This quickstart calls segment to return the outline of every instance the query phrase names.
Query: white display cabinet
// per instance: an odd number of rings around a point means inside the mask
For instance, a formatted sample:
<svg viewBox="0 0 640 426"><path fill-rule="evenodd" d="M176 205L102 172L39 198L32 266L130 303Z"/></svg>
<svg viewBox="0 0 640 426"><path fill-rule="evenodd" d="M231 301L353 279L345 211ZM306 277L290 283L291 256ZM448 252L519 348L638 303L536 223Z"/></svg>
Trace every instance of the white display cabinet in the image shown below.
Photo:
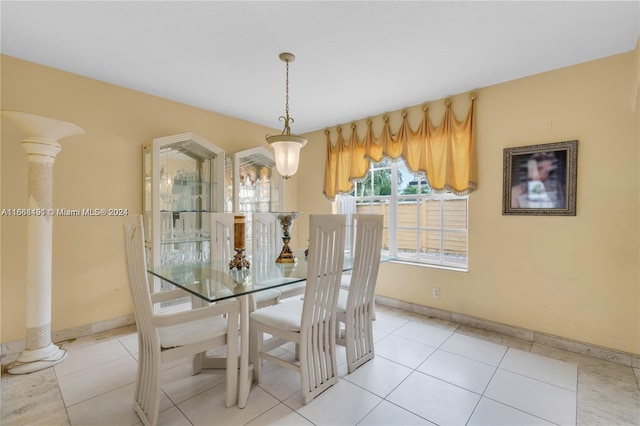
<svg viewBox="0 0 640 426"><path fill-rule="evenodd" d="M203 261L207 261L210 254L210 212L223 212L225 154L223 150L195 133L190 132L166 137L156 138L143 146L144 170L143 210L148 264L153 267Z"/></svg>
<svg viewBox="0 0 640 426"><path fill-rule="evenodd" d="M252 212L258 212L281 211L283 204L283 190L282 179L277 172L273 152L263 147L257 147L236 153L227 158L227 162L225 170L225 211L248 215Z"/></svg>

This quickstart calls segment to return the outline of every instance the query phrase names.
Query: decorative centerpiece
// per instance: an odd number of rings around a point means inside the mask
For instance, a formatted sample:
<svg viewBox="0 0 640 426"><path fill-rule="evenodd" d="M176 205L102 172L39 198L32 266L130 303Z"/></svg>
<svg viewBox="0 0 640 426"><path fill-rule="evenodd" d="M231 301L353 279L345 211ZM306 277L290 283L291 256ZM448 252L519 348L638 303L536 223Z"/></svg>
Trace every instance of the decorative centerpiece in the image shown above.
<svg viewBox="0 0 640 426"><path fill-rule="evenodd" d="M272 212L278 219L281 227L282 233L283 247L281 252L276 261L276 263L294 263L297 261L288 244L291 238L291 229L296 218L301 212Z"/></svg>
<svg viewBox="0 0 640 426"><path fill-rule="evenodd" d="M234 215L234 246L235 254L234 258L230 261L229 266L230 269L235 269L240 270L250 267L250 263L245 256L245 215Z"/></svg>

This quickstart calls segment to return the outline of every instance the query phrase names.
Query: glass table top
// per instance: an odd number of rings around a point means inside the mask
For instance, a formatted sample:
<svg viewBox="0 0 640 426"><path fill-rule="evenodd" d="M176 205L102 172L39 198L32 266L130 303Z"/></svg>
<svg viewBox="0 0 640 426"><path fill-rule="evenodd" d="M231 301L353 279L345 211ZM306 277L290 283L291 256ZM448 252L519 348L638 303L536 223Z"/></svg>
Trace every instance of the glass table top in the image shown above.
<svg viewBox="0 0 640 426"><path fill-rule="evenodd" d="M292 264L281 264L274 262L278 255L270 252L258 253L246 257L251 261L250 268L239 271L229 268L229 260L217 259L207 263L199 263L161 266L149 269L149 273L209 302L214 302L296 283L305 280L307 275L307 261L303 250L294 252L297 262ZM352 257L349 253L345 253L343 271L352 270Z"/></svg>

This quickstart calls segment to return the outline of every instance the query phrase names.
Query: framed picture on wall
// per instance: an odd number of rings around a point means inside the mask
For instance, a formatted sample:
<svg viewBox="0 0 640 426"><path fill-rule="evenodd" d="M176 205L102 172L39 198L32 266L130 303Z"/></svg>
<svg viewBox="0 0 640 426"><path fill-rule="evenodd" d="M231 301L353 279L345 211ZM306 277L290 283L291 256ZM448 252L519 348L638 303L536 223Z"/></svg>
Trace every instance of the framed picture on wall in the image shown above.
<svg viewBox="0 0 640 426"><path fill-rule="evenodd" d="M576 216L577 154L578 140L568 141L511 148L505 148L503 154L503 215L548 215Z"/></svg>

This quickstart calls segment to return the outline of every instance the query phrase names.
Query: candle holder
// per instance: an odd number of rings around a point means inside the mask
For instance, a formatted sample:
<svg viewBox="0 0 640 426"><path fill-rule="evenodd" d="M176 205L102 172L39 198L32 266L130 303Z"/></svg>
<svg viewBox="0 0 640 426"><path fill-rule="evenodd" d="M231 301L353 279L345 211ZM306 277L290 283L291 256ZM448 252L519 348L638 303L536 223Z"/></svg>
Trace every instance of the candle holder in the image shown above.
<svg viewBox="0 0 640 426"><path fill-rule="evenodd" d="M241 270L250 268L250 263L245 256L245 215L234 215L234 246L235 254L234 258L230 261L229 266L230 269L234 269Z"/></svg>
<svg viewBox="0 0 640 426"><path fill-rule="evenodd" d="M294 263L297 261L289 246L291 235L290 231L296 218L301 212L272 212L279 221L282 232L283 247L280 254L276 260L276 263Z"/></svg>
<svg viewBox="0 0 640 426"><path fill-rule="evenodd" d="M250 262L245 256L245 248L236 248L234 257L229 263L229 268L234 269L241 270L246 268L246 269L250 268Z"/></svg>

